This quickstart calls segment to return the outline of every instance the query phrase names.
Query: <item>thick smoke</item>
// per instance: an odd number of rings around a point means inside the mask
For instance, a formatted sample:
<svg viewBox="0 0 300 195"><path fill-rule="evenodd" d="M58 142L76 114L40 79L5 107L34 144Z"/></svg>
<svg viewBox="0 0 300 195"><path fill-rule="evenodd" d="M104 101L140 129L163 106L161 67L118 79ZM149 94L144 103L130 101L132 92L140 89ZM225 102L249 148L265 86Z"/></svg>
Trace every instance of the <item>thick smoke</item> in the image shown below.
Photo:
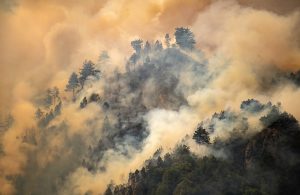
<svg viewBox="0 0 300 195"><path fill-rule="evenodd" d="M13 3L1 0L1 7L5 8L0 13L0 18L2 29L0 37L1 43L0 49L1 53L1 90L7 93L1 93L1 101L6 103L1 105L1 109L8 109L12 103L10 89L14 87L18 82L25 80L31 82L34 88L41 89L55 82L56 75L63 75L79 67L79 63L86 59L92 59L96 60L101 50L109 50L112 55L113 64L123 70L124 59L129 53L128 43L135 37L140 37L144 39L152 39L163 36L165 32L173 32L174 26L187 25L191 24L199 12L207 4L206 0L198 4L196 0L189 0L188 2L167 0L163 1L147 1L141 2L136 0L132 1L125 0L101 1L87 0L84 4L71 0L62 2L58 1L42 1L20 0ZM179 14L174 14L173 10L177 12ZM66 81L66 77L62 80ZM12 11L5 11L8 9Z"/></svg>
<svg viewBox="0 0 300 195"><path fill-rule="evenodd" d="M0 91L0 112L13 114L14 124L0 136L4 154L0 158L0 194L31 194L51 194L55 193L66 194L102 193L111 180L117 183L125 182L129 172L141 167L148 158L160 147L167 153L187 135L191 135L199 123L216 112L230 108L234 112L239 110L240 102L253 97L262 101L280 102L283 109L300 119L300 114L296 104L300 96L299 88L284 79L276 76L298 70L300 66L299 29L300 16L298 1L286 1L283 7L283 2L239 1L156 0L142 1L137 0L87 1L83 4L76 1L41 1L23 0L10 2L0 1L1 42L0 51ZM101 50L109 50L111 62L101 69L107 78L113 75L116 68L125 73L125 64L130 55L129 42L137 37L154 42L157 39L163 39L165 33L173 33L176 26L190 26L195 35L197 46L201 53L181 52L187 54L173 59L174 51L164 54L170 64L177 64L180 59L187 69L178 66L169 70L173 75L178 74L178 83L169 102L155 95L160 85L159 81L173 82L172 77L167 79L161 74L146 81L142 90L143 102L150 110L140 116L148 124L147 129L148 133L140 148L134 147L132 137L127 137L121 142L116 141L115 146L106 150L98 166L105 167L105 171L92 172L81 166L88 150L107 134L102 129L106 115L112 121L118 121L113 114L104 112L96 102L89 103L83 110L79 108L81 100L95 93L104 96L105 80L101 79L86 85L80 92L75 102L69 101L69 95L64 90L70 73L78 70L85 59L97 60ZM55 117L47 127L39 128L35 116L38 96L51 86L56 86L60 89L63 106L61 114ZM186 141L199 156L215 152L208 148L196 146L188 137ZM24 141L24 133L31 128L37 134L35 143ZM233 129L221 123L216 123L216 136L226 138L223 129ZM122 99L122 104L131 104L136 95L129 93L130 89L122 88L129 95ZM258 117L252 117L249 122L253 129L259 131ZM205 67L201 72L188 67L194 67L197 63ZM177 96L182 96L185 102L176 101ZM156 101L160 101L157 109L154 105ZM194 59L193 64L187 58Z"/></svg>

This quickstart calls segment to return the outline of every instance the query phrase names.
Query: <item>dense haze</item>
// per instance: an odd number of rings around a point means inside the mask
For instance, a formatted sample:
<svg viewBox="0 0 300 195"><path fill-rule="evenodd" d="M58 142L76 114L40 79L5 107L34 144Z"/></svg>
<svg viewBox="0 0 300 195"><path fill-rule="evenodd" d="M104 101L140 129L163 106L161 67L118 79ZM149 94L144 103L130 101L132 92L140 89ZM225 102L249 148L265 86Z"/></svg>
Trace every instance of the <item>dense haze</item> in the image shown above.
<svg viewBox="0 0 300 195"><path fill-rule="evenodd" d="M251 137L271 125L267 116L278 108L278 115L287 112L294 116L296 120L300 120L300 78L300 46L300 2L296 0L267 0L263 1L255 0L224 1L210 0L89 0L82 2L74 0L59 1L27 0L0 0L0 124L0 194L102 194L110 184L128 183L128 174L137 169L141 169L157 150L163 155L174 150L179 143L184 143L197 158L211 155L218 158L226 159L229 155L217 145L197 144L192 137L200 122L206 130L213 126L214 131L209 132L211 141L220 140L226 144L236 129L245 129L244 117L247 121L247 129L243 138L251 143ZM66 90L72 72L82 76L83 64L93 64L97 71L82 78L74 91ZM195 42L185 47L179 43L177 31L179 27L189 28L193 35ZM241 106L241 102L253 98L259 100L262 107L258 113L244 112ZM228 113L229 122L221 122L211 116L224 110ZM141 48L135 46L132 41L139 39L143 40ZM166 39L165 34L169 34L170 40ZM146 40L150 43L147 49Z"/></svg>

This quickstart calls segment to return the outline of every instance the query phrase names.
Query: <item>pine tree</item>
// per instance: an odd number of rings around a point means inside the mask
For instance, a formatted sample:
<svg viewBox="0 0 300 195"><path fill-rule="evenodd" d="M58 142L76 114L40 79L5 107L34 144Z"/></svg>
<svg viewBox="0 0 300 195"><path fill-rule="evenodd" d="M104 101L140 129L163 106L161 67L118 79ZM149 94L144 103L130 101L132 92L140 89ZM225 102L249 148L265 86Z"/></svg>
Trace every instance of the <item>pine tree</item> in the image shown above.
<svg viewBox="0 0 300 195"><path fill-rule="evenodd" d="M144 52L147 56L151 51L151 46L149 42L147 40L144 47Z"/></svg>
<svg viewBox="0 0 300 195"><path fill-rule="evenodd" d="M170 48L170 43L171 39L168 33L165 35L165 42L167 47Z"/></svg>
<svg viewBox="0 0 300 195"><path fill-rule="evenodd" d="M139 55L141 51L143 42L143 40L139 39L133 41L132 40L131 45L135 51L137 55Z"/></svg>
<svg viewBox="0 0 300 195"><path fill-rule="evenodd" d="M139 57L140 56L135 53L133 53L130 58L129 60L134 66L136 64L139 58Z"/></svg>
<svg viewBox="0 0 300 195"><path fill-rule="evenodd" d="M55 106L57 102L61 101L60 100L59 91L60 90L56 87L52 88L47 89L46 95L44 99L43 100L44 106L48 109L50 109L53 105Z"/></svg>
<svg viewBox="0 0 300 195"><path fill-rule="evenodd" d="M163 47L161 42L157 40L154 45L154 50L157 52L159 52L163 50Z"/></svg>
<svg viewBox="0 0 300 195"><path fill-rule="evenodd" d="M98 70L95 68L95 64L92 61L88 60L90 61L85 61L83 65L83 68L81 69L79 75L80 73L79 81L82 87L83 87L84 83L87 79L89 76L93 76L94 77L99 78L100 70Z"/></svg>
<svg viewBox="0 0 300 195"><path fill-rule="evenodd" d="M194 49L195 43L196 43L194 38L194 34L189 30L191 29L181 27L176 29L174 36L175 34L176 43L181 49L190 50Z"/></svg>
<svg viewBox="0 0 300 195"><path fill-rule="evenodd" d="M75 92L76 88L80 87L79 86L79 84L78 75L74 72L73 72L70 77L68 83L66 87L66 91L72 91L72 98L74 102L75 100Z"/></svg>
<svg viewBox="0 0 300 195"><path fill-rule="evenodd" d="M207 131L200 125L194 133L193 138L198 144L210 144L210 138Z"/></svg>

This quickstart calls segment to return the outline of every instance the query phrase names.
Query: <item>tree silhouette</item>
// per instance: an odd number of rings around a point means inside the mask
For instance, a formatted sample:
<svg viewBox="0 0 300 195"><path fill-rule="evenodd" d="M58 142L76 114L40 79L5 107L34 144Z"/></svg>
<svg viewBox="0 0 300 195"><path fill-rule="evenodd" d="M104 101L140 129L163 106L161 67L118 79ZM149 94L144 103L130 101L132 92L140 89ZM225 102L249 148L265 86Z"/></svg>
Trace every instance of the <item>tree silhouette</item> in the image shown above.
<svg viewBox="0 0 300 195"><path fill-rule="evenodd" d="M93 76L94 77L99 78L100 70L98 70L95 68L95 64L92 61L88 60L90 61L85 61L83 65L83 68L80 70L79 75L80 73L79 81L82 87L83 87L84 83L87 79L89 76Z"/></svg>
<svg viewBox="0 0 300 195"><path fill-rule="evenodd" d="M73 72L70 77L67 85L66 86L66 91L72 91L72 98L74 102L75 100L75 89L79 87L79 82L77 74L74 72Z"/></svg>
<svg viewBox="0 0 300 195"><path fill-rule="evenodd" d="M195 43L196 43L194 39L194 34L189 30L191 29L181 27L180 28L176 28L175 34L176 44L179 45L180 48L186 50L190 50L194 49Z"/></svg>
<svg viewBox="0 0 300 195"><path fill-rule="evenodd" d="M165 42L168 49L170 47L170 43L171 39L168 33L165 35Z"/></svg>
<svg viewBox="0 0 300 195"><path fill-rule="evenodd" d="M141 51L142 47L143 40L139 39L135 40L134 39L131 43L131 45L135 51L137 55L138 54L139 55Z"/></svg>
<svg viewBox="0 0 300 195"><path fill-rule="evenodd" d="M193 138L198 144L209 144L210 142L210 138L207 131L201 126L200 125L194 133Z"/></svg>

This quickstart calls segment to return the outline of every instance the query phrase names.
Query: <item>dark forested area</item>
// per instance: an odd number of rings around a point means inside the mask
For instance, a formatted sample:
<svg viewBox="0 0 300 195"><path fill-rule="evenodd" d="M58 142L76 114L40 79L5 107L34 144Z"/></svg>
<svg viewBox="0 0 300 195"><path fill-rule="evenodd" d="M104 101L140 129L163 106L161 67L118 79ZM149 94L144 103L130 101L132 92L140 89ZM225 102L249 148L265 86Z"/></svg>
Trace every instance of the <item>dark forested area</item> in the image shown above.
<svg viewBox="0 0 300 195"><path fill-rule="evenodd" d="M144 167L129 174L128 183L121 185L109 185L105 193L106 195L113 194L163 194L189 195L212 194L243 194L247 195L262 194L299 194L300 171L299 167L300 151L300 146L299 142L300 134L300 128L297 120L291 115L285 112L278 111L278 107L270 104L263 105L253 99L242 102L241 110L247 110L247 112L259 112L269 106L273 107L267 115L260 118L261 122L264 123L263 129L259 132L254 133L249 136L245 136L246 131L250 131L245 123L244 129L237 129L231 133L229 137L225 142L217 138L213 141L209 143L209 134L214 131L213 120L232 122L237 123L237 120L248 120L239 118L234 114L226 112L216 113L208 123L210 128L206 130L201 122L194 134L193 138L197 144L209 144L212 149L216 151L221 150L226 155L222 157L216 157L212 155L200 157L190 151L189 147L183 143L178 145L171 153L161 154L162 150L158 150L150 159L146 161Z"/></svg>

